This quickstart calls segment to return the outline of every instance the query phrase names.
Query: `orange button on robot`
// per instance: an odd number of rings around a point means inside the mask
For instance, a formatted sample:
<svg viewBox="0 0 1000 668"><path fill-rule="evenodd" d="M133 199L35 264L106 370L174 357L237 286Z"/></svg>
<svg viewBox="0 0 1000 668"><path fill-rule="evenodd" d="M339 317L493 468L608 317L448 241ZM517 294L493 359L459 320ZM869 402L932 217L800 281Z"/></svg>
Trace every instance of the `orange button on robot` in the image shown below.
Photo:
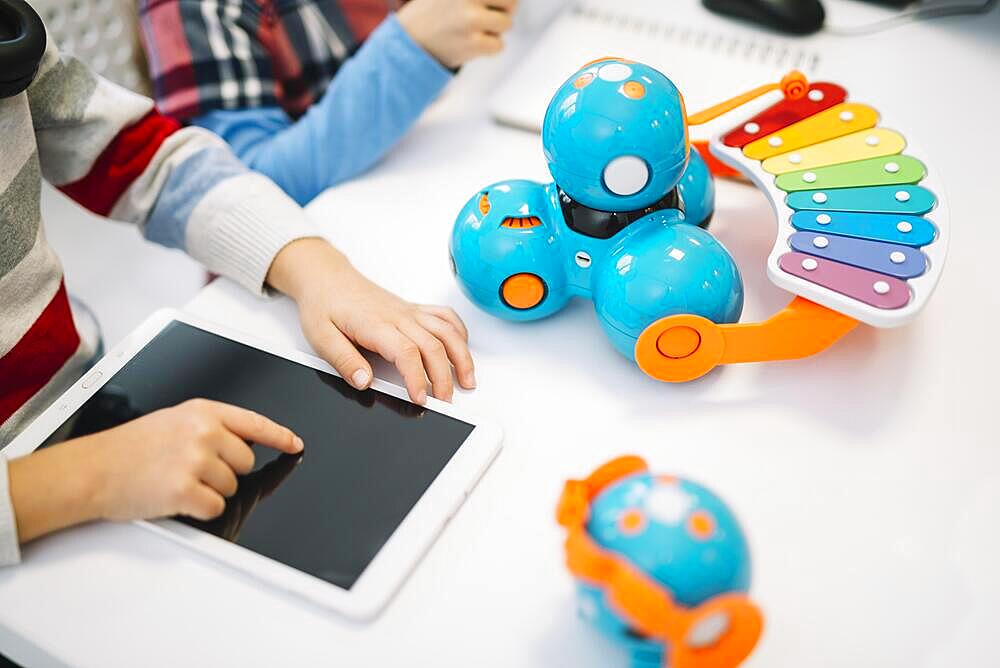
<svg viewBox="0 0 1000 668"><path fill-rule="evenodd" d="M537 305L544 299L546 292L545 284L538 276L528 273L520 273L511 276L505 280L501 286L501 296L504 302L512 308L524 310L532 308Z"/></svg>

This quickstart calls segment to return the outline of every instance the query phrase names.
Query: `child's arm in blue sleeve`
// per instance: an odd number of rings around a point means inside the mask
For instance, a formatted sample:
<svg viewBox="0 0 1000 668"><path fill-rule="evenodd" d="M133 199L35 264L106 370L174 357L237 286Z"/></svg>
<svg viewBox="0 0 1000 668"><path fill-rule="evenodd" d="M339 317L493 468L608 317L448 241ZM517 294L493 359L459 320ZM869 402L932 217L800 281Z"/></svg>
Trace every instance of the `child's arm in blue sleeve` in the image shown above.
<svg viewBox="0 0 1000 668"><path fill-rule="evenodd" d="M292 120L279 108L265 108L212 112L193 120L194 124L209 129L224 138L247 165L271 178L299 203L303 205L328 187L361 173L372 166L397 142L451 78L451 73L411 39L394 15L390 15L371 35L359 51L342 65L322 99L297 121Z"/></svg>

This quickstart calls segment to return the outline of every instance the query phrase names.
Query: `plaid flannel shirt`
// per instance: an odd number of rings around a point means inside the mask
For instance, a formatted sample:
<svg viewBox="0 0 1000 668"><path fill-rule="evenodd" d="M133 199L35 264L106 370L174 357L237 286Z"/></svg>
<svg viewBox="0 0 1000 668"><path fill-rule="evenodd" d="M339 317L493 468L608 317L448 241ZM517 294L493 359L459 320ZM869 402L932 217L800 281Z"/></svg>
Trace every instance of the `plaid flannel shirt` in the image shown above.
<svg viewBox="0 0 1000 668"><path fill-rule="evenodd" d="M348 58L389 11L392 0L139 0L140 24L148 58L156 101L161 112L186 122L212 111L279 106L296 119L321 97L343 61Z"/></svg>

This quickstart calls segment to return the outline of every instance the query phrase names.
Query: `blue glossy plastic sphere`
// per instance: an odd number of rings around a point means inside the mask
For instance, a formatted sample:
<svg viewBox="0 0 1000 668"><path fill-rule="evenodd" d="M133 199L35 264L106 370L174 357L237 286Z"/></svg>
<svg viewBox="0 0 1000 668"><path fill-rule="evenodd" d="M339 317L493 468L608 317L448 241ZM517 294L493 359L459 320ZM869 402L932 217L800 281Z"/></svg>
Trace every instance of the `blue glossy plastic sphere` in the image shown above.
<svg viewBox="0 0 1000 668"><path fill-rule="evenodd" d="M469 299L492 315L514 321L528 321L543 318L563 308L574 293L568 283L566 265L569 260L559 242L555 216L559 214L554 186L521 179L512 179L492 184L472 197L461 210L453 227L450 246L454 270L460 287ZM530 309L514 309L504 303L500 292L503 281L518 273L532 273L545 283L546 294L541 303ZM504 227L504 220L535 217L540 224L536 227Z"/></svg>
<svg viewBox="0 0 1000 668"><path fill-rule="evenodd" d="M658 201L678 183L687 164L689 149L684 107L678 90L668 78L652 67L620 59L605 59L584 67L559 88L549 105L544 119L542 137L546 160L555 182L574 199L592 208L608 211L623 211L641 209Z"/></svg>
<svg viewBox="0 0 1000 668"><path fill-rule="evenodd" d="M677 185L678 190L684 203L686 221L692 224L707 228L715 208L715 196L714 181L707 165L699 152L695 150L690 152L687 167Z"/></svg>
<svg viewBox="0 0 1000 668"><path fill-rule="evenodd" d="M687 313L698 315L718 323L737 323L742 312L744 293L741 275L733 259L722 244L700 227L667 219L661 224L657 219L665 213L657 212L633 224L633 230L610 249L608 256L595 270L592 287L595 306L600 322L610 340L622 354L632 357L637 338L647 327L663 317Z"/></svg>
<svg viewBox="0 0 1000 668"><path fill-rule="evenodd" d="M669 591L678 605L692 607L723 593L748 591L751 578L751 559L744 533L732 512L721 499L704 487L688 480L659 476L645 472L624 478L606 489L593 500L587 531L599 545L622 556ZM654 641L637 639L630 631L629 624L607 605L602 590L581 584L578 591L579 611L584 618L633 649L637 664L647 662L640 659L645 655L651 665L661 665L662 645Z"/></svg>

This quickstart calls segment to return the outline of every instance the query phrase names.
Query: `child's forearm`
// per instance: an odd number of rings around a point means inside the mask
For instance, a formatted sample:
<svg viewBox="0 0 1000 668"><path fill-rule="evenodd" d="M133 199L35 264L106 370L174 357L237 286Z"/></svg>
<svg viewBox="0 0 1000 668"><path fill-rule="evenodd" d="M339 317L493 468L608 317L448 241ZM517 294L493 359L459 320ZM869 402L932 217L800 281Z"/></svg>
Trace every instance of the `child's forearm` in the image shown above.
<svg viewBox="0 0 1000 668"><path fill-rule="evenodd" d="M57 530L100 518L98 499L101 486L98 464L86 455L91 451L78 443L68 442L8 461L10 498L16 520L17 539L23 544Z"/></svg>
<svg viewBox="0 0 1000 668"><path fill-rule="evenodd" d="M309 289L317 287L317 278L323 276L332 276L332 283L345 290L350 280L359 275L346 257L326 240L317 238L309 238L293 241L280 251L271 265L266 278L268 286L288 296L297 302L301 302Z"/></svg>
<svg viewBox="0 0 1000 668"><path fill-rule="evenodd" d="M451 77L451 73L415 43L404 31L395 17L389 17L371 36L359 52L342 66L323 98L295 123L278 109L256 109L214 112L195 120L196 124L211 130L226 139L240 158L254 169L269 176L300 204L306 203L328 187L364 172L388 152L438 94Z"/></svg>

